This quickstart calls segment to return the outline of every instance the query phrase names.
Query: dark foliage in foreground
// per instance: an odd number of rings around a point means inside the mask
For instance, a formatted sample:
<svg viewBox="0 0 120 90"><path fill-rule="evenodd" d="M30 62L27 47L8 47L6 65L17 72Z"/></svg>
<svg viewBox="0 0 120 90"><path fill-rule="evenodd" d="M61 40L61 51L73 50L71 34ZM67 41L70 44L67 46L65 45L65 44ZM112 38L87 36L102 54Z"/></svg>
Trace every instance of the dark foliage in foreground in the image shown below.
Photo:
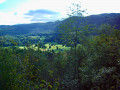
<svg viewBox="0 0 120 90"><path fill-rule="evenodd" d="M15 47L16 44L14 43L13 47L9 48L4 48L1 44L0 53L0 88L1 90L5 89L6 90L11 89L9 90L14 90L21 89L19 90L30 89L51 90L110 90L116 90L120 88L120 69L120 30L114 29L113 27L109 26L103 26L101 31L99 35L88 38L86 37L85 41L77 46L76 50L75 52L73 48L69 51L64 51L56 53L52 52L46 52L48 51L43 52L39 50L40 51L33 51L35 50L29 48L27 49L22 50ZM1 43L2 45L2 41L0 41Z"/></svg>

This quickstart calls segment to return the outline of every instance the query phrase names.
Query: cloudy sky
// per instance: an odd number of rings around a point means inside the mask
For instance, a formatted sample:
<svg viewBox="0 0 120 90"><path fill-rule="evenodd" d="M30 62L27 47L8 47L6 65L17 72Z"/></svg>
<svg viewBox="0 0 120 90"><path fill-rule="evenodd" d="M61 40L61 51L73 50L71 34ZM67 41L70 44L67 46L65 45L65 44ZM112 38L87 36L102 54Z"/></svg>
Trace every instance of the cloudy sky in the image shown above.
<svg viewBox="0 0 120 90"><path fill-rule="evenodd" d="M47 22L59 20L66 17L66 11L71 4L72 3L76 3L81 2L82 9L87 9L88 16L89 15L95 14L108 13L120 13L120 8L119 3L120 5L120 0L0 0L0 25L10 25L17 24L30 23L43 22Z"/></svg>

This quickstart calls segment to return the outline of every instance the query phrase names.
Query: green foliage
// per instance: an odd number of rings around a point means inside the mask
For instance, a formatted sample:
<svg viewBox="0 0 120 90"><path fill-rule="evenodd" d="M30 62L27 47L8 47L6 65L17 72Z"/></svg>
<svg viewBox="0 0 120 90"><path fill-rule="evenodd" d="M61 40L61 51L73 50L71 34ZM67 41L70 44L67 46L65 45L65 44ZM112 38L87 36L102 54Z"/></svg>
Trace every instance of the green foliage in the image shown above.
<svg viewBox="0 0 120 90"><path fill-rule="evenodd" d="M84 87L84 88L88 88L101 89L116 89L120 84L119 80L120 80L118 77L119 77L119 73L120 73L118 69L120 67L119 60L120 55L119 50L120 49L119 36L116 32L120 34L120 31L115 29L114 28L109 26L104 26L107 28L102 30L106 31L99 36L94 36L90 42L89 50L88 52L93 54L88 54L88 58L85 59L82 63L81 67L79 68L81 76L81 81ZM110 33L111 32L113 33Z"/></svg>
<svg viewBox="0 0 120 90"><path fill-rule="evenodd" d="M63 42L63 44L73 47L75 50L76 53L76 48L78 43L84 43L82 42L87 40L85 40L86 38L88 32L89 34L88 27L89 29L89 25L86 24L86 19L85 19L83 14L85 13L85 10L81 10L81 6L78 4L74 4L72 5L74 6L70 7L70 11L71 13L67 15L71 18L64 20L64 23L60 24L60 32L61 38Z"/></svg>
<svg viewBox="0 0 120 90"><path fill-rule="evenodd" d="M71 16L71 22L66 21L62 28L64 30L63 32L65 36L62 38L66 38L67 43L65 43L74 47L75 43L74 36L75 38L75 30L79 30L77 32L77 36L76 53L73 48L70 51L70 47L63 46L55 42L53 44L53 42L49 44L45 44L44 41L47 37L41 36L4 36L0 37L0 46L1 44L0 51L0 89L3 90L3 89L8 90L25 90L29 89L36 90L115 90L119 89L120 83L120 76L119 78L120 72L120 31L109 25L103 25L98 29L100 30L97 35L95 34L96 35L90 34L95 30L93 25L92 27L88 25L78 28L74 25L79 25L74 19L78 20L76 17L72 18ZM32 48L36 46L35 45L39 47L40 48L46 45L46 49L49 49L49 46L51 46L51 50L53 50L58 53L55 53L47 50L41 51L43 50L36 50ZM28 48L29 49L24 49L16 48L20 45L25 45L25 43ZM9 46L9 45L13 47L3 47L5 46ZM59 50L64 48L64 51ZM91 32L87 30L90 28ZM67 32L70 31L72 32Z"/></svg>

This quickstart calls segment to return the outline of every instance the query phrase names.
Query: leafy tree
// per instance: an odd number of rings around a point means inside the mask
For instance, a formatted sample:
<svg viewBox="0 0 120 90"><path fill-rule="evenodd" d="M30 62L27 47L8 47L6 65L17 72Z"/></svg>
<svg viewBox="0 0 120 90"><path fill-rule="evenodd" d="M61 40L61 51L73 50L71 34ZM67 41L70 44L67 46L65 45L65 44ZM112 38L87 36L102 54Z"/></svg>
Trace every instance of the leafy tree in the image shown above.
<svg viewBox="0 0 120 90"><path fill-rule="evenodd" d="M112 89L116 90L117 88L120 84L119 79L120 81L119 74L120 73L118 69L120 68L119 59L120 55L119 51L120 47L120 41L119 43L120 38L119 37L120 31L115 29L112 27L108 25L103 25L101 30L103 30L100 36L94 36L90 41L89 47L88 48L89 50L87 55L86 56L87 58L83 60L80 67L79 67L81 79L81 83L83 87L83 88L87 88L102 89L100 90L107 89ZM90 53L92 54L89 54Z"/></svg>
<svg viewBox="0 0 120 90"><path fill-rule="evenodd" d="M46 48L45 44L44 43L44 42L39 41L38 45L37 43L38 50L38 52L40 48Z"/></svg>
<svg viewBox="0 0 120 90"><path fill-rule="evenodd" d="M60 31L62 39L61 37L62 41L63 39L63 44L70 45L68 46L74 47L75 52L76 52L76 48L79 41L79 37L82 31L88 28L84 27L86 26L85 20L86 21L84 18L84 15L83 15L85 12L85 10L81 10L81 6L78 4L72 4L72 7L70 7L70 12L68 14L69 18L65 20L64 21L61 25L60 23Z"/></svg>

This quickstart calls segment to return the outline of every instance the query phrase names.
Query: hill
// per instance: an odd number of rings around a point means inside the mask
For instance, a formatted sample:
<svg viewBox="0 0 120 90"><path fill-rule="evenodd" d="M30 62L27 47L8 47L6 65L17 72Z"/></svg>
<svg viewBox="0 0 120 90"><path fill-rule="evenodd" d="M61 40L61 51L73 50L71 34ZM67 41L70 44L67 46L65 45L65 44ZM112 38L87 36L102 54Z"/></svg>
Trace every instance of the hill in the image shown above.
<svg viewBox="0 0 120 90"><path fill-rule="evenodd" d="M41 34L45 33L43 34L48 33L52 33L58 30L58 25L61 23L65 22L65 20L69 20L69 18L66 19L62 21L51 22L43 23L37 23L27 24L11 25L0 25L0 35L19 35L33 33L43 33ZM109 24L113 26L114 25L116 25L116 28L119 29L120 27L120 13L109 13L105 14L93 15L85 17L84 17L87 21L88 24L93 24L97 26L98 27L102 24Z"/></svg>

